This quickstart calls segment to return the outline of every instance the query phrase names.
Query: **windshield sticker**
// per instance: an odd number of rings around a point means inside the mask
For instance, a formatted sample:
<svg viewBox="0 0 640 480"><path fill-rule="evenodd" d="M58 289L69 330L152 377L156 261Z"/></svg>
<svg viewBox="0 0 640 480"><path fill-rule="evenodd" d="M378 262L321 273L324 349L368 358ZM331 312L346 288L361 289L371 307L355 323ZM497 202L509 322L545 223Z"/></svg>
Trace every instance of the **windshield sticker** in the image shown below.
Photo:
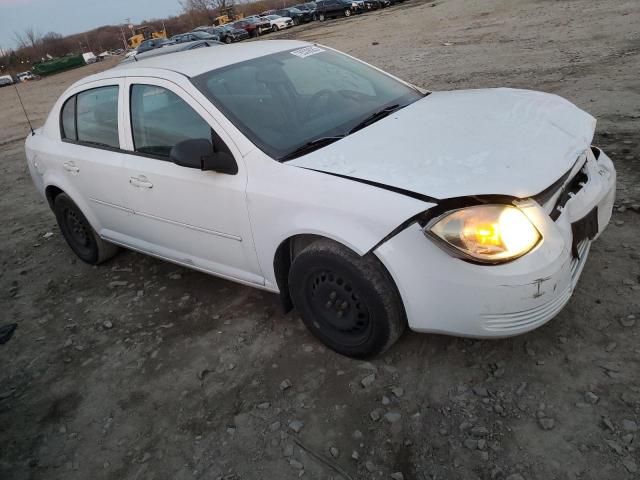
<svg viewBox="0 0 640 480"><path fill-rule="evenodd" d="M306 47L292 51L290 53L301 58L305 58L312 55L326 51L324 49L314 46L308 46L310 47Z"/></svg>

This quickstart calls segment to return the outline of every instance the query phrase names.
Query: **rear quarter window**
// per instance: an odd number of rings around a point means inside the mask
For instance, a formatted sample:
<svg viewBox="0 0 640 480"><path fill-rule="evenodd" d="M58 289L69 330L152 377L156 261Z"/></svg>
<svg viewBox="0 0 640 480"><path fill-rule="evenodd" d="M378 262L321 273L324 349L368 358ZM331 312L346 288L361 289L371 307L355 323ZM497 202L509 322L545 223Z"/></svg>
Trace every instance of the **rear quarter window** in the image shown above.
<svg viewBox="0 0 640 480"><path fill-rule="evenodd" d="M75 124L76 100L76 96L74 95L66 101L62 109L60 121L61 131L61 137L64 139L73 140L73 141L77 140L77 134Z"/></svg>

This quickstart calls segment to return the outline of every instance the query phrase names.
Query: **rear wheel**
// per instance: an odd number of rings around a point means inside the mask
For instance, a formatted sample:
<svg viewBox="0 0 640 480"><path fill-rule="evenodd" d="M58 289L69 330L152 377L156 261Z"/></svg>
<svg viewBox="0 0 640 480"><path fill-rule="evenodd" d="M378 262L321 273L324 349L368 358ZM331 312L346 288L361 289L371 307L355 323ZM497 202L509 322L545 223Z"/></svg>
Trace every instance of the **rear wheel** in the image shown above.
<svg viewBox="0 0 640 480"><path fill-rule="evenodd" d="M300 25L300 19L296 17L296 18L293 19L293 25L296 26Z"/></svg>
<svg viewBox="0 0 640 480"><path fill-rule="evenodd" d="M342 245L323 239L310 244L293 261L289 275L290 294L294 304L300 313L303 321L312 333L331 349L343 355L358 358L366 358L383 352L397 340L407 326L401 301L393 282L384 268L372 254L361 257Z"/></svg>
<svg viewBox="0 0 640 480"><path fill-rule="evenodd" d="M53 209L62 234L69 246L80 259L87 263L95 265L103 262L114 256L118 251L118 247L101 239L89 223L80 210L67 194L61 193L55 198Z"/></svg>
<svg viewBox="0 0 640 480"><path fill-rule="evenodd" d="M275 23L272 27L272 32L276 32L279 31L279 28Z"/></svg>
<svg viewBox="0 0 640 480"><path fill-rule="evenodd" d="M325 15L324 13L320 13L318 17L318 18L320 22L324 22L325 20Z"/></svg>
<svg viewBox="0 0 640 480"><path fill-rule="evenodd" d="M344 14L345 17L347 17L351 16L351 12L352 13L350 9L345 9Z"/></svg>

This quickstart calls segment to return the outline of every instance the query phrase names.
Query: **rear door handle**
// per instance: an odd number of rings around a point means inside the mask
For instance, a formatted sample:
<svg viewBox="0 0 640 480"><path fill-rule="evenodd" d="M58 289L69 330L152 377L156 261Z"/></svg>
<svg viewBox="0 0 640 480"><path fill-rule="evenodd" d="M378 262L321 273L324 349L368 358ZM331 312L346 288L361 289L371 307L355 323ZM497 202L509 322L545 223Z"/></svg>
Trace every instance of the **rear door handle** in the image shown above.
<svg viewBox="0 0 640 480"><path fill-rule="evenodd" d="M130 177L130 184L136 187L143 188L147 188L149 189L153 187L153 184L148 180L146 176L142 175L141 175L137 177Z"/></svg>
<svg viewBox="0 0 640 480"><path fill-rule="evenodd" d="M72 173L78 173L79 171L79 169L72 160L68 162L64 162L63 165L64 169Z"/></svg>

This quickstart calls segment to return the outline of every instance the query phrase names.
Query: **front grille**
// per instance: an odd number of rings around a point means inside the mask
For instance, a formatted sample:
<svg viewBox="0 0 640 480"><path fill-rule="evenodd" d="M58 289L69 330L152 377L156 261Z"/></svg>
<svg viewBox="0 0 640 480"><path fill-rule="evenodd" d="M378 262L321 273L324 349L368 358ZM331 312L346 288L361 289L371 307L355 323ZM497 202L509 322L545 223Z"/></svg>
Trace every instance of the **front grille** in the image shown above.
<svg viewBox="0 0 640 480"><path fill-rule="evenodd" d="M551 218L555 221L560 215L563 208L571 197L580 191L585 186L589 179L586 170L586 165L577 173L563 189L555 204L553 209L550 214Z"/></svg>
<svg viewBox="0 0 640 480"><path fill-rule="evenodd" d="M568 200L580 190L588 180L586 172L586 167L587 155L582 153L578 158L573 167L546 189L532 197L532 198L548 212L554 221L560 216L562 209ZM553 201L553 205L549 204ZM579 167L581 168L576 172Z"/></svg>

